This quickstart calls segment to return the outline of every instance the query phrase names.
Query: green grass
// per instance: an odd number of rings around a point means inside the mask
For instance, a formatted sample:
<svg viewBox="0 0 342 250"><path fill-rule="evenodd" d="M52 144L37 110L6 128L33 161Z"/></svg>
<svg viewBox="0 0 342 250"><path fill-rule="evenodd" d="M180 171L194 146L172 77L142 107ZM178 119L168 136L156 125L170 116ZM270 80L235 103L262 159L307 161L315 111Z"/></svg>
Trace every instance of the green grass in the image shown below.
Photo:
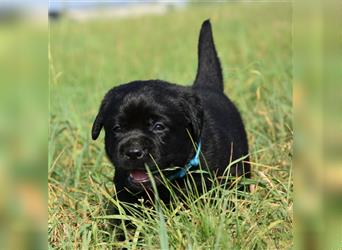
<svg viewBox="0 0 342 250"><path fill-rule="evenodd" d="M292 207L293 201L292 184L292 142L293 134L292 121L291 4L278 4L230 5L196 5L180 11L171 11L163 16L146 16L137 18L110 20L98 20L80 23L65 19L50 25L50 47L49 56L50 78L50 124L49 147L49 247L59 249L108 249L124 245L134 249L161 249L164 244L174 249L292 249ZM141 212L132 219L138 229L125 232L130 240L123 243L115 242L115 233L106 226L104 204L114 193L112 178L114 171L105 156L103 145L103 133L95 143L90 137L90 129L102 97L110 87L137 79L160 79L190 85L194 79L197 65L197 42L200 25L207 17L211 17L216 45L221 60L225 81L225 91L239 108L246 126L249 140L253 173L254 191L241 200L237 199L235 190L223 190L219 187L199 197L194 192L184 203L179 202L169 209L161 203L153 209L140 205L130 208ZM232 211L230 203L235 202L236 210Z"/></svg>

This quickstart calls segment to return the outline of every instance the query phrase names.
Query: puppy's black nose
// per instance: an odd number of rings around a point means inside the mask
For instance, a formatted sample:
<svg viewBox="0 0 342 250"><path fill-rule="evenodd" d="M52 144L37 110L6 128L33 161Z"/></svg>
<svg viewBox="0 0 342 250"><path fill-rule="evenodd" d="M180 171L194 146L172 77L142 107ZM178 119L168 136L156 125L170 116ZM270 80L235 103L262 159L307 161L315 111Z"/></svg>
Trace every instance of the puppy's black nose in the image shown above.
<svg viewBox="0 0 342 250"><path fill-rule="evenodd" d="M144 154L144 151L142 149L138 148L130 148L125 151L125 156L130 159L133 160L139 159L143 158Z"/></svg>

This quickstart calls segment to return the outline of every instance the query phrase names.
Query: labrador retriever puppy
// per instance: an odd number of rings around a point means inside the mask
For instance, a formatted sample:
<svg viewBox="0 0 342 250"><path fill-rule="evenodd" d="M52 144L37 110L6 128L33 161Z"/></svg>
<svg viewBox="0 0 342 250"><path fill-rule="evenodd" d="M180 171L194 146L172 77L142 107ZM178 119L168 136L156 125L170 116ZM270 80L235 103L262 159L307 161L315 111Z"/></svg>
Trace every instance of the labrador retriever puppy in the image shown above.
<svg viewBox="0 0 342 250"><path fill-rule="evenodd" d="M220 176L227 172L233 176L241 176L250 177L250 166L248 162L248 145L243 122L237 109L224 93L223 78L219 59L215 48L210 21L206 20L202 25L199 37L198 50L198 67L196 76L193 86L182 86L160 80L140 80L120 85L109 90L103 99L92 128L92 135L93 141L97 139L103 127L105 131L105 148L107 156L115 167L114 183L116 188L116 196L120 201L134 203L143 198L147 198L147 193L151 188L151 181L147 170L147 166L154 177L160 199L167 203L170 199L170 194L161 181L161 174L171 182L181 187L191 174L195 181L195 185L201 186L200 174L192 173L200 167L205 169L215 176ZM244 158L232 165L227 169L231 162Z"/></svg>

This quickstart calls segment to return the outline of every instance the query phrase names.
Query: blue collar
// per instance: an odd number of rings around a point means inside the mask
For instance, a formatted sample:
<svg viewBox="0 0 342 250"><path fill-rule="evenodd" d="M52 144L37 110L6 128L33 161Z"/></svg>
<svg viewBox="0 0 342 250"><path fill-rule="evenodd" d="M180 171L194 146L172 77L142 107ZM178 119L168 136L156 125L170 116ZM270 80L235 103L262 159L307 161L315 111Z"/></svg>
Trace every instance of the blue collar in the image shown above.
<svg viewBox="0 0 342 250"><path fill-rule="evenodd" d="M169 179L173 180L171 179L183 178L191 168L199 166L200 160L199 162L199 157L201 150L201 141L199 141L196 151L196 153L194 157L182 168L176 173L169 178Z"/></svg>

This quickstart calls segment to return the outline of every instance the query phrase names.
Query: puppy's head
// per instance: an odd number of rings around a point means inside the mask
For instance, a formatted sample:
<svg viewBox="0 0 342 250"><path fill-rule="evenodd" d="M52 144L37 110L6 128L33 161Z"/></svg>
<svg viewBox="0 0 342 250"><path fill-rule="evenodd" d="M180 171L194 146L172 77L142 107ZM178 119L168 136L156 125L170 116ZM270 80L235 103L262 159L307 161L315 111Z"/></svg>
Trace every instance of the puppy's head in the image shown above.
<svg viewBox="0 0 342 250"><path fill-rule="evenodd" d="M160 81L155 80L153 81L139 81L128 83L112 89L105 95L92 128L92 138L96 141L102 128L105 130L105 148L108 157L117 169L126 179L126 184L130 187L138 189L149 184L149 179L145 167L147 164L153 174L157 170L157 166L161 171L174 166L183 166L193 157L194 149L191 138L195 141L199 140L202 124L202 110L199 99L189 88L182 87ZM171 173L167 172L166 176Z"/></svg>

